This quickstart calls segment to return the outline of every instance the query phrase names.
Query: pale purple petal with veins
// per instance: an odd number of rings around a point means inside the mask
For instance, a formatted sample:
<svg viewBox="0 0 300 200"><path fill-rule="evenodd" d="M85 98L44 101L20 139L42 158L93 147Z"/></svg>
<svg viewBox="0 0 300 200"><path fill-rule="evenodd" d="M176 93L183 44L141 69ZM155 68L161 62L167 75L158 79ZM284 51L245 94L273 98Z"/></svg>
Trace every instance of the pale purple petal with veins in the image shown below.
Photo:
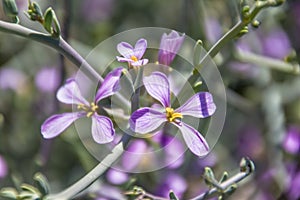
<svg viewBox="0 0 300 200"><path fill-rule="evenodd" d="M131 130L132 130L138 133L145 134L153 131L158 128L161 124L167 121L166 116L166 114L151 108L145 107L140 109L139 109L132 114L129 121Z"/></svg>
<svg viewBox="0 0 300 200"><path fill-rule="evenodd" d="M107 117L98 115L99 114L94 114L92 117L92 134L93 138L97 143L102 144L108 143L113 141L115 132L112 121Z"/></svg>
<svg viewBox="0 0 300 200"><path fill-rule="evenodd" d="M71 78L66 81L65 85L64 85L58 90L57 94L57 98L60 102L68 104L82 104L89 105L88 101L83 97L81 93L78 85L75 80Z"/></svg>
<svg viewBox="0 0 300 200"><path fill-rule="evenodd" d="M209 151L209 147L208 144L203 136L195 129L187 124L183 123L181 123L181 126L177 125L178 124L172 123L175 125L179 128L182 133L184 139L188 147L192 152L198 156L203 156L207 155Z"/></svg>
<svg viewBox="0 0 300 200"><path fill-rule="evenodd" d="M54 115L49 118L42 124L41 128L41 132L44 138L48 139L53 138L59 135L60 134L67 128L76 120L82 117L86 116L85 112L75 112L73 113L66 113Z"/></svg>
<svg viewBox="0 0 300 200"><path fill-rule="evenodd" d="M171 64L179 50L184 40L184 33L181 37L176 31L171 31L171 32L168 36L165 32L162 36L159 50L158 57L158 61L160 64L169 65Z"/></svg>
<svg viewBox="0 0 300 200"><path fill-rule="evenodd" d="M132 46L128 43L126 42L122 42L117 45L117 49L120 54L126 58L129 58L130 59L133 54L134 56L134 51Z"/></svg>
<svg viewBox="0 0 300 200"><path fill-rule="evenodd" d="M143 59L133 62L131 60L131 65L134 66L140 66L145 65L150 61L147 59Z"/></svg>
<svg viewBox="0 0 300 200"><path fill-rule="evenodd" d="M102 83L102 84L98 90L95 99L95 101L98 102L102 99L103 99L112 95L120 89L120 85L119 83L120 77L122 73L123 68L121 67L115 69L108 74L107 75Z"/></svg>
<svg viewBox="0 0 300 200"><path fill-rule="evenodd" d="M130 58L120 57L118 56L116 57L118 62L132 62L132 59Z"/></svg>
<svg viewBox="0 0 300 200"><path fill-rule="evenodd" d="M214 113L216 109L216 105L214 104L212 95L210 93L206 92L200 92L194 95L189 99L180 107L176 109L176 112L178 112L182 114L183 115L188 115L199 118L204 118L210 116Z"/></svg>
<svg viewBox="0 0 300 200"><path fill-rule="evenodd" d="M161 102L161 104L165 107L170 107L170 89L169 82L165 74L164 74L160 72L153 72L151 75L143 78L143 82L146 89L149 94L154 98Z"/></svg>
<svg viewBox="0 0 300 200"><path fill-rule="evenodd" d="M138 57L137 58L137 59L141 59L145 52L147 48L147 41L144 39L142 38L138 40L135 45L134 50L134 56Z"/></svg>

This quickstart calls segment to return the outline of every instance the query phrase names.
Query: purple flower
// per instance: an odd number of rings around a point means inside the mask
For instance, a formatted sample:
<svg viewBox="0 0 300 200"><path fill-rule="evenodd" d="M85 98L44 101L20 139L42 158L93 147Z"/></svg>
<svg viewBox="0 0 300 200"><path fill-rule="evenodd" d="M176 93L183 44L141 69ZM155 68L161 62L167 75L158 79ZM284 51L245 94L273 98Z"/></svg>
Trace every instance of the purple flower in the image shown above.
<svg viewBox="0 0 300 200"><path fill-rule="evenodd" d="M53 67L44 67L38 72L35 79L35 83L37 87L40 91L47 92L54 92L57 88L59 85L60 81L59 74L57 69ZM48 81L45 81L46 80Z"/></svg>
<svg viewBox="0 0 300 200"><path fill-rule="evenodd" d="M131 171L138 168L145 168L149 167L149 162L154 163L159 163L165 165L170 169L178 168L184 161L184 156L182 156L185 150L183 145L179 139L163 133L163 131L159 131L159 132L155 134L152 138L151 142L147 144L147 142L143 139L136 139L130 142L128 146L127 151L123 154L121 162L122 162L122 167L127 171ZM156 148L154 148L159 146L163 151L161 151ZM158 153L163 152L163 154Z"/></svg>
<svg viewBox="0 0 300 200"><path fill-rule="evenodd" d="M2 68L0 71L0 89L7 90L5 89L10 89L16 91L20 91L24 90L24 86L26 85L27 78L23 72L19 70L12 68L8 68L8 67L6 68Z"/></svg>
<svg viewBox="0 0 300 200"><path fill-rule="evenodd" d="M57 99L63 103L70 104L76 104L80 111L71 113L66 113L54 115L47 119L43 124L41 128L41 132L44 138L49 139L57 136L61 133L68 127L76 120L83 117L91 117L92 121L92 135L94 140L98 143L102 144L111 142L113 139L115 131L114 130L112 121L108 117L99 115L97 112L98 107L97 103L101 100L110 96L120 89L119 85L119 81L123 68L117 68L108 74L101 85L96 94L94 101L90 103L82 96L78 85L74 79L67 80L66 84L59 89L57 93Z"/></svg>
<svg viewBox="0 0 300 200"><path fill-rule="evenodd" d="M146 40L142 38L137 41L134 48L128 43L124 42L122 42L117 45L117 48L118 52L124 57L121 57L117 56L117 60L120 62L128 62L129 64L129 66L135 66L133 67L145 65L148 63L148 59L142 59L143 56L147 48L147 42Z"/></svg>
<svg viewBox="0 0 300 200"><path fill-rule="evenodd" d="M151 132L158 128L164 123L168 122L178 127L181 132L186 143L190 150L195 154L199 156L203 156L207 154L209 150L209 147L205 139L196 129L185 123L180 120L184 117L183 116L187 115L199 118L204 118L210 116L215 112L216 108L211 94L207 92L199 92L194 95L189 99L180 107L176 109L171 108L170 93L170 87L169 82L167 78L163 73L159 72L154 72L149 76L143 78L143 82L146 89L149 94L163 105L164 109L163 111L156 109L148 107L144 107L139 109L132 114L129 121L131 129L136 132L143 134Z"/></svg>
<svg viewBox="0 0 300 200"><path fill-rule="evenodd" d="M289 152L287 153L295 154L299 152L300 150L300 131L298 127L293 126L289 128L287 133L285 137L282 145L285 151Z"/></svg>
<svg viewBox="0 0 300 200"><path fill-rule="evenodd" d="M0 179L5 177L7 175L8 171L8 169L5 161L2 157L1 155L0 158Z"/></svg>
<svg viewBox="0 0 300 200"><path fill-rule="evenodd" d="M263 46L263 53L268 56L281 59L288 55L291 51L292 50L291 45L289 39L287 35L283 30L279 29L274 29L276 30L273 30L266 36L262 42Z"/></svg>
<svg viewBox="0 0 300 200"><path fill-rule="evenodd" d="M112 168L107 172L106 176L110 183L118 185L122 184L129 180L128 174L125 173L114 169Z"/></svg>
<svg viewBox="0 0 300 200"><path fill-rule="evenodd" d="M106 20L113 14L114 8L115 3L114 0L84 0L86 1L82 1L81 10L82 17L83 17L88 21L94 23L99 23L99 21L103 21Z"/></svg>
<svg viewBox="0 0 300 200"><path fill-rule="evenodd" d="M157 190L157 193L162 196L167 197L169 197L169 194L171 190L174 191L174 192L178 198L182 198L182 197L188 186L186 181L183 177L178 174L174 172L169 172L165 177L164 175L163 180L162 182L159 186Z"/></svg>
<svg viewBox="0 0 300 200"><path fill-rule="evenodd" d="M171 31L171 32L168 36L165 32L162 36L159 50L158 55L158 62L161 64L167 65L169 66L174 59L180 48L184 40L184 33L181 37L176 31Z"/></svg>

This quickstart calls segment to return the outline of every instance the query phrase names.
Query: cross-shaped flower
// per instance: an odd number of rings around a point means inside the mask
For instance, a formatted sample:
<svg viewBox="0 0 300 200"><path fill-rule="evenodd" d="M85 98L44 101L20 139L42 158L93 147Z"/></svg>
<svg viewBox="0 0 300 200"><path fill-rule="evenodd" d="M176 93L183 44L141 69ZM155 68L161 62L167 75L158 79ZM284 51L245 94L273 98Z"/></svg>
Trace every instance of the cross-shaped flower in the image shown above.
<svg viewBox="0 0 300 200"><path fill-rule="evenodd" d="M140 108L131 115L129 123L132 130L138 133L145 134L153 131L160 127L164 123L168 122L173 124L179 128L188 147L193 153L199 156L205 156L209 151L209 147L205 139L196 129L180 120L186 115L187 115L199 118L204 118L210 116L215 112L216 108L211 94L207 92L201 92L197 93L187 100L183 105L178 108L174 110L171 106L170 95L170 85L166 75L160 72L154 72L149 76L143 78L143 82L146 89L149 94L163 105L164 110L147 107Z"/></svg>
<svg viewBox="0 0 300 200"><path fill-rule="evenodd" d="M143 56L147 48L147 42L146 40L142 38L137 41L134 48L130 44L126 42L122 42L117 45L117 49L119 52L123 57L121 57L117 56L117 60L120 62L128 62L129 66L133 66L135 67L145 65L147 64L149 60L147 59L142 59Z"/></svg>
<svg viewBox="0 0 300 200"><path fill-rule="evenodd" d="M97 105L99 101L112 95L120 89L119 80L122 73L123 68L117 68L108 74L101 85L96 94L93 102L89 103L82 95L78 85L74 79L68 79L65 85L60 88L57 93L57 97L60 102L68 104L76 104L79 111L71 113L65 113L53 115L44 122L41 127L41 132L44 138L49 139L57 136L61 133L68 127L76 120L83 117L87 117L92 119L92 136L94 140L98 143L102 144L112 142L115 132L112 121L108 117L97 114L98 105Z"/></svg>

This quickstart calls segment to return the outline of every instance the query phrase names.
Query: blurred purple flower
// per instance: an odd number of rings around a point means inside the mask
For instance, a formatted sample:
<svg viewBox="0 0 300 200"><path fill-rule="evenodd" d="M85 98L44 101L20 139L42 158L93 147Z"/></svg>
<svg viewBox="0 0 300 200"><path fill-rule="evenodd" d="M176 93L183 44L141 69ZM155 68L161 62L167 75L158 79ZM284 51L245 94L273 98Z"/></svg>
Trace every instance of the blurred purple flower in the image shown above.
<svg viewBox="0 0 300 200"><path fill-rule="evenodd" d="M264 37L262 42L263 46L263 53L268 56L276 58L282 59L290 53L292 49L291 50L291 45L289 39L287 35L283 30L279 29L275 30L272 30L269 34Z"/></svg>
<svg viewBox="0 0 300 200"><path fill-rule="evenodd" d="M27 80L27 78L23 72L19 70L6 67L8 68L4 68L0 69L0 88L5 90L6 89L10 89L16 91L22 90L22 87L24 87L25 83Z"/></svg>
<svg viewBox="0 0 300 200"><path fill-rule="evenodd" d="M167 122L171 123L179 128L189 149L195 154L199 156L203 156L207 154L209 150L209 147L204 137L195 129L189 125L181 121L184 115L187 115L199 118L204 118L210 116L215 112L216 108L211 94L207 92L200 92L191 97L185 104L175 110L171 108L170 93L170 89L169 82L165 74L158 72L154 72L149 76L143 78L143 82L146 89L148 93L162 104L165 110L163 111L156 109L148 107L144 107L139 109L132 114L129 121L131 129L138 133L144 134L149 133L160 127L163 124Z"/></svg>
<svg viewBox="0 0 300 200"><path fill-rule="evenodd" d="M261 132L258 128L253 125L249 126L247 126L242 128L239 132L237 145L239 156L248 156L254 159L258 159L263 154L264 150L264 144L263 139L261 136Z"/></svg>
<svg viewBox="0 0 300 200"><path fill-rule="evenodd" d="M0 156L0 179L5 177L7 175L8 171L7 165L6 162L2 156Z"/></svg>
<svg viewBox="0 0 300 200"><path fill-rule="evenodd" d="M157 193L157 194L165 197L169 197L169 193L171 190L175 193L178 198L182 198L183 195L187 188L187 183L185 179L181 176L178 174L174 172L170 172L164 176L162 180L162 183L158 186Z"/></svg>
<svg viewBox="0 0 300 200"><path fill-rule="evenodd" d="M84 0L83 2L82 0L81 12L83 16L87 21L92 22L98 22L104 20L105 20L111 16L113 12L114 6L114 0Z"/></svg>
<svg viewBox="0 0 300 200"><path fill-rule="evenodd" d="M147 143L144 141L146 140L138 139L131 141L131 142L122 157L122 165L125 170L130 171L137 167L140 163L143 158L145 152L147 152L147 147L148 149Z"/></svg>
<svg viewBox="0 0 300 200"><path fill-rule="evenodd" d="M300 172L295 168L297 168L295 164L293 163L292 163L288 166L287 167L288 177L288 181L286 189L286 193L289 198L289 200L298 200L300 197L300 189L299 191L300 185Z"/></svg>
<svg viewBox="0 0 300 200"><path fill-rule="evenodd" d="M120 62L128 62L129 64L129 66L135 66L133 67L145 65L148 63L148 59L142 59L143 56L147 48L147 42L146 40L142 38L137 41L134 48L130 44L126 42L122 42L117 45L117 48L118 52L124 57L121 57L117 56L117 60Z"/></svg>
<svg viewBox="0 0 300 200"><path fill-rule="evenodd" d="M300 132L299 128L295 126L290 126L286 134L282 145L285 151L289 152L287 153L295 154L300 152Z"/></svg>
<svg viewBox="0 0 300 200"><path fill-rule="evenodd" d="M38 89L43 92L53 92L56 90L60 83L60 79L59 74L57 69L53 67L44 67L38 72L35 78L35 83Z"/></svg>
<svg viewBox="0 0 300 200"><path fill-rule="evenodd" d="M165 33L163 34L161 39L160 46L158 54L158 61L160 64L167 65L169 66L174 59L180 48L184 40L185 36L185 34L184 33L181 37L176 31L172 30L170 34L168 35Z"/></svg>
<svg viewBox="0 0 300 200"><path fill-rule="evenodd" d="M201 158L197 161L197 163L200 167L201 169L199 170L198 166L197 168L198 172L206 167L214 167L216 165L218 158L217 160L217 155L215 153L211 152L206 156L207 157Z"/></svg>
<svg viewBox="0 0 300 200"><path fill-rule="evenodd" d="M182 165L182 164L184 161L184 156L181 154L183 154L185 150L183 145L181 141L177 138L163 133L161 130L153 136L153 141L157 142L163 149L165 154L164 159L165 157L165 163L169 169L173 169L177 168Z"/></svg>
<svg viewBox="0 0 300 200"><path fill-rule="evenodd" d="M101 189L99 189L97 200L126 200L125 196L122 194L125 192L123 192L118 188L110 185L104 184L102 186L101 184Z"/></svg>
<svg viewBox="0 0 300 200"><path fill-rule="evenodd" d="M134 169L139 166L140 168L142 163L147 163L147 160L143 161L145 159L152 160L151 162L156 162L155 158L156 159L160 159L169 169L179 168L177 167L181 166L184 160L184 156L181 156L185 150L183 145L180 140L175 137L170 136L162 133L160 130L159 133L157 133L151 138L153 143L148 143L143 139L138 139L131 141L128 147L126 152L122 155L122 166L125 170L130 171ZM159 145L161 148L163 154L159 154L160 151L158 151L150 144ZM157 152L157 154L154 153Z"/></svg>
<svg viewBox="0 0 300 200"><path fill-rule="evenodd" d="M67 80L65 85L60 88L57 93L57 99L63 103L70 104L76 104L80 111L72 113L66 113L54 115L49 118L42 124L41 131L43 137L47 139L52 138L57 136L61 133L68 127L76 120L83 117L92 117L92 134L93 138L96 142L101 144L110 142L113 140L115 131L114 130L112 121L108 117L104 116L98 115L97 111L98 107L97 103L101 100L110 96L120 89L119 81L123 68L118 68L107 74L107 75L97 92L94 100L91 104L83 97L75 80L76 79L71 79Z"/></svg>
<svg viewBox="0 0 300 200"><path fill-rule="evenodd" d="M107 172L106 176L108 181L113 184L119 185L124 183L129 180L128 174L125 173L114 169L112 168Z"/></svg>
<svg viewBox="0 0 300 200"><path fill-rule="evenodd" d="M220 24L218 20L210 16L210 17L205 20L204 22L205 28L204 28L206 35L207 39L212 43L214 43L221 37L222 33L222 29Z"/></svg>

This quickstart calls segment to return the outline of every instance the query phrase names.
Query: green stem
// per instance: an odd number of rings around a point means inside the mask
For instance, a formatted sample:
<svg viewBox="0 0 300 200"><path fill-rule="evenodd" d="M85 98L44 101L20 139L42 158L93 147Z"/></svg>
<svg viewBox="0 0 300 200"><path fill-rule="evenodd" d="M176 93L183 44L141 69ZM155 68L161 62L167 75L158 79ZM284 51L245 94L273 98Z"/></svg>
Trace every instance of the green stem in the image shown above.
<svg viewBox="0 0 300 200"><path fill-rule="evenodd" d="M290 73L299 74L300 72L299 64L293 64L285 62L281 60L271 58L255 54L250 52L238 51L235 54L236 59L242 62L251 63L255 64L262 67L265 67L284 72Z"/></svg>
<svg viewBox="0 0 300 200"><path fill-rule="evenodd" d="M124 134L124 135L121 142L113 148L112 152L105 157L99 164L83 177L80 179L75 183L61 192L56 194L50 194L43 199L48 200L67 200L72 198L84 190L88 187L100 177L119 157L123 154L124 150L128 143L130 139L127 134Z"/></svg>

